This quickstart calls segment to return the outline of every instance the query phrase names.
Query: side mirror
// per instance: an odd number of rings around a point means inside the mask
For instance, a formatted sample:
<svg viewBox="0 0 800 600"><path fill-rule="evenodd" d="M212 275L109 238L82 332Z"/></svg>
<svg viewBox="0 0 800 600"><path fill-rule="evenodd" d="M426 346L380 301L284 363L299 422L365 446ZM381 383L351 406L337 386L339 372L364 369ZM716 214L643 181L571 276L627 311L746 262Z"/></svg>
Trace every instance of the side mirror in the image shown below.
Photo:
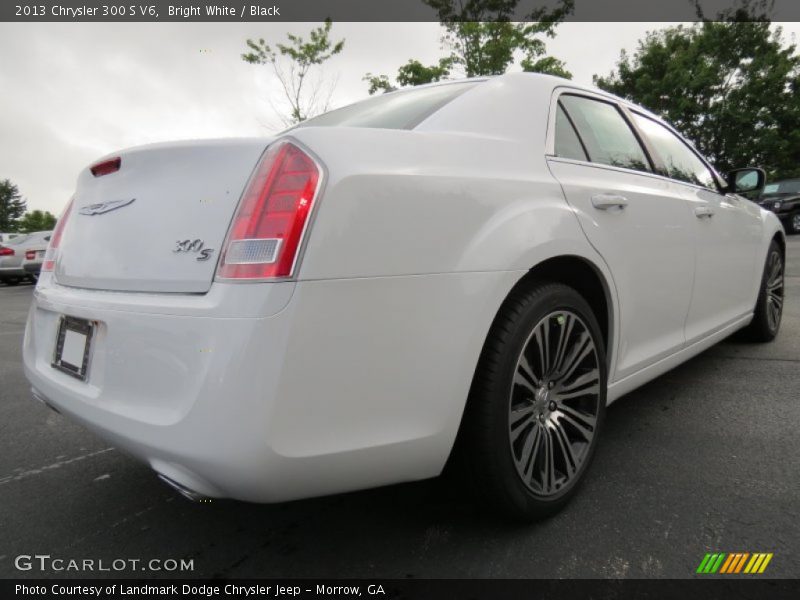
<svg viewBox="0 0 800 600"><path fill-rule="evenodd" d="M727 187L725 192L739 194L754 192L760 192L764 187L766 180L766 175L764 170L760 168L743 168L730 171L727 176Z"/></svg>

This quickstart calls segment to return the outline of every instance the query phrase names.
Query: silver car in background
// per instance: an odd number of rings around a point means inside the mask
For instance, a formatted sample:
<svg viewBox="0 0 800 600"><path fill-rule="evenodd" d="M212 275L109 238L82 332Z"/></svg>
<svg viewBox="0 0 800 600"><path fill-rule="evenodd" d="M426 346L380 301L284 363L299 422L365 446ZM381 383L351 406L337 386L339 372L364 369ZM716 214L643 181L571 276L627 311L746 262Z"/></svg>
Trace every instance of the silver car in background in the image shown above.
<svg viewBox="0 0 800 600"><path fill-rule="evenodd" d="M37 280L42 260L51 236L52 231L42 231L25 234L21 234L0 245L0 283L15 285L26 279L33 281Z"/></svg>

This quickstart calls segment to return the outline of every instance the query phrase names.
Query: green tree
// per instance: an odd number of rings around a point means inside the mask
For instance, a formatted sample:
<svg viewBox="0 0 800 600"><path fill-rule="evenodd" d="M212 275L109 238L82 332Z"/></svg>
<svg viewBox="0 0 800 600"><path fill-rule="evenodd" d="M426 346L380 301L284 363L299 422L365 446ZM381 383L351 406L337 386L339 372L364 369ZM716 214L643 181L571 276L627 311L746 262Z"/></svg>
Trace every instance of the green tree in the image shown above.
<svg viewBox="0 0 800 600"><path fill-rule="evenodd" d="M521 56L520 66L525 71L546 73L571 78L563 62L553 57L546 56L546 45L542 37L554 37L556 28L574 9L574 0L560 0L555 9L539 8L524 16L524 22L511 21L518 16L519 0L422 0L435 10L444 30L442 49L449 53L435 65L427 67L413 59L399 69L396 79L399 86L424 84L447 78L456 66L468 77L503 74L513 64L517 56ZM389 76L368 74L363 79L368 82L370 94L393 88Z"/></svg>
<svg viewBox="0 0 800 600"><path fill-rule="evenodd" d="M633 57L623 52L615 70L607 77L594 76L596 85L644 106L663 117L695 143L699 150L723 172L737 167L759 165L767 169L770 178L800 177L800 60L794 45L785 45L780 28L772 28L768 19L769 1L744 2L735 10L718 16L715 21L707 20L699 9L697 15L705 20L690 26L677 26L650 33L640 42Z"/></svg>
<svg viewBox="0 0 800 600"><path fill-rule="evenodd" d="M274 48L263 39L245 41L250 51L241 55L242 60L251 64L270 66L280 84L285 98L289 105L289 116L273 105L273 108L286 125L295 124L327 110L334 85L328 85L320 73L315 78L314 73L324 63L343 50L345 39L333 42L330 36L332 23L329 18L321 27L312 29L308 40L293 34L287 34L288 44L276 43Z"/></svg>
<svg viewBox="0 0 800 600"><path fill-rule="evenodd" d="M401 87L421 85L446 79L450 74L454 64L453 57L444 57L439 60L437 65L425 66L419 60L412 59L398 69L398 73L396 77L397 86ZM368 89L370 96L379 91L388 92L397 88L386 75L375 75L368 73L362 79L368 83Z"/></svg>
<svg viewBox="0 0 800 600"><path fill-rule="evenodd" d="M17 231L18 221L26 211L26 203L19 193L17 186L8 179L0 181L0 231L5 232L13 232Z"/></svg>
<svg viewBox="0 0 800 600"><path fill-rule="evenodd" d="M34 210L25 214L17 223L18 231L22 233L27 233L37 231L51 231L55 226L57 219L53 214L48 211Z"/></svg>

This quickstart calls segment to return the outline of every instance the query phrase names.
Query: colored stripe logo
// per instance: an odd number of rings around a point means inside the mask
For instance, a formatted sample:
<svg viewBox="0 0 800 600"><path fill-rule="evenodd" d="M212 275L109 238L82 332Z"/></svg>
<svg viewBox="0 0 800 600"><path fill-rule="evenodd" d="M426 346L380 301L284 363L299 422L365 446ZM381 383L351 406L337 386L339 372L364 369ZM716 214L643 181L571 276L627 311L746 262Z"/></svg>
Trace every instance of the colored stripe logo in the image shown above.
<svg viewBox="0 0 800 600"><path fill-rule="evenodd" d="M696 573L701 574L759 574L764 573L773 556L773 553L707 553L698 567Z"/></svg>

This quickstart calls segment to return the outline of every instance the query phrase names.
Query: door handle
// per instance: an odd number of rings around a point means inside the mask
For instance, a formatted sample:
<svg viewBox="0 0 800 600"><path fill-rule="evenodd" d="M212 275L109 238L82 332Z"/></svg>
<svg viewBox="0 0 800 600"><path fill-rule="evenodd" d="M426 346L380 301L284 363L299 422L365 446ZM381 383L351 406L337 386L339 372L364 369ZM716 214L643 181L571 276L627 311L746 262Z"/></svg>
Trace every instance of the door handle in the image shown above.
<svg viewBox="0 0 800 600"><path fill-rule="evenodd" d="M610 208L615 208L624 209L628 204L628 200L622 195L601 193L600 194L596 194L591 197L591 202L594 207L600 210L607 210Z"/></svg>
<svg viewBox="0 0 800 600"><path fill-rule="evenodd" d="M695 214L697 218L709 218L713 217L715 213L713 209L709 207L705 206L701 206L694 209Z"/></svg>

